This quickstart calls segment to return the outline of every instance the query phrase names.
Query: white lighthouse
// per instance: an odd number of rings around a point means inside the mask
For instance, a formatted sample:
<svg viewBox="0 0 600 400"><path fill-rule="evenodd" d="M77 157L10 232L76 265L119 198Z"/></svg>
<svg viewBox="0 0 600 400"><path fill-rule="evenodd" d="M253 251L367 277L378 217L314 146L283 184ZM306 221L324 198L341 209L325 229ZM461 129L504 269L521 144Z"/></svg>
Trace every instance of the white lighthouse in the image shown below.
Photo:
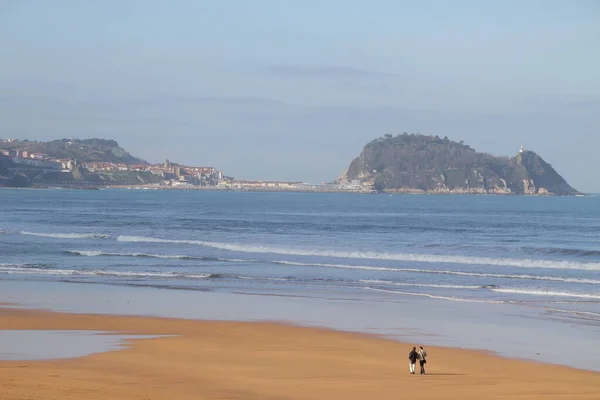
<svg viewBox="0 0 600 400"><path fill-rule="evenodd" d="M522 153L526 150L525 149L521 144L520 151L518 152Z"/></svg>

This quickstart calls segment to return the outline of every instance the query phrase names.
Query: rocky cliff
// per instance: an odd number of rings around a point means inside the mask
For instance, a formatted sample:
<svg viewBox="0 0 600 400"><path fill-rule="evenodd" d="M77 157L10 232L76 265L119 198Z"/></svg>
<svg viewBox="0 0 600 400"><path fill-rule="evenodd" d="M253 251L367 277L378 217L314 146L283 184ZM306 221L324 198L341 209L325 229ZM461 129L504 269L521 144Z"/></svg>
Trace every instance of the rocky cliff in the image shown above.
<svg viewBox="0 0 600 400"><path fill-rule="evenodd" d="M360 156L353 160L338 182L359 180L361 184L372 185L377 191L396 192L466 193L534 195L576 195L580 193L569 185L550 165L534 152L521 150L515 157L498 157L478 152L462 142L457 142L444 138L414 134L404 134L396 136L388 135L371 142L365 146Z"/></svg>

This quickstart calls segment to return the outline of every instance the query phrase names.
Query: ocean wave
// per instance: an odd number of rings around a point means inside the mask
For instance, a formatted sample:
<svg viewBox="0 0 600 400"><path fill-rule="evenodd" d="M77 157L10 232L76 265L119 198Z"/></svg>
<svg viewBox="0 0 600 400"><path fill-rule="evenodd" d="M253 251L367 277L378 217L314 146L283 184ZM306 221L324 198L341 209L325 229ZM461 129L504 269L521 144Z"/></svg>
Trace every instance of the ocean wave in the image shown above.
<svg viewBox="0 0 600 400"><path fill-rule="evenodd" d="M411 273L436 274L461 276L482 277L488 278L511 279L531 280L550 281L570 283L593 284L600 284L600 280L581 278L572 278L548 276L525 275L515 274L505 274L483 273L443 270L434 270L407 268L397 268L353 265L339 264L313 263L308 263L285 261L274 261L274 263L282 265L315 267L348 269L353 269L375 271L406 272Z"/></svg>
<svg viewBox="0 0 600 400"><path fill-rule="evenodd" d="M111 235L98 233L45 233L37 232L21 231L20 235L35 236L52 238L67 239L107 239L111 238Z"/></svg>
<svg viewBox="0 0 600 400"><path fill-rule="evenodd" d="M447 300L461 302L481 303L496 304L502 304L511 303L508 301L496 300L474 299L469 299L457 297L447 296L434 295L426 293L420 293L400 291L389 290L369 287L365 287L364 289L373 291L404 295L410 296L423 297L435 299Z"/></svg>
<svg viewBox="0 0 600 400"><path fill-rule="evenodd" d="M132 236L120 235L117 237L117 241L124 242L130 242L153 243L178 244L184 244L204 246L211 247L209 242L200 241L196 240L172 239L164 239L151 237L137 236Z"/></svg>
<svg viewBox="0 0 600 400"><path fill-rule="evenodd" d="M217 273L202 273L198 274L178 272L117 271L113 270L82 270L70 269L44 268L42 264L0 264L0 274L25 274L32 275L77 276L116 277L130 278L161 278L192 279L217 279L224 278L261 281L286 282L296 282L300 281L305 283L311 279L305 280L293 277L286 277L282 278L276 277L246 276L240 276L231 274Z"/></svg>
<svg viewBox="0 0 600 400"><path fill-rule="evenodd" d="M222 274L194 274L159 272L144 272L126 271L104 270L86 270L64 269L50 269L33 267L29 267L25 265L20 265L14 264L10 266L6 265L0 265L0 273L9 274L24 274L47 275L85 276L115 277L150 278L170 278L201 279L220 278L225 276Z"/></svg>
<svg viewBox="0 0 600 400"><path fill-rule="evenodd" d="M532 251L545 254L551 254L568 255L582 257L589 257L600 256L600 251L594 250L582 249L572 248L550 247L523 247L522 250L528 251Z"/></svg>
<svg viewBox="0 0 600 400"><path fill-rule="evenodd" d="M485 288L490 286L488 285L462 285L440 284L431 284L411 283L407 283L391 281L383 280L361 280L358 282L369 284L388 285L393 286L416 287L432 288L455 289L480 289Z"/></svg>
<svg viewBox="0 0 600 400"><path fill-rule="evenodd" d="M519 294L535 296L562 297L582 298L589 299L600 300L600 295L594 294L577 293L569 292L563 292L540 290L514 289L508 288L492 288L491 291L499 293L512 294Z"/></svg>
<svg viewBox="0 0 600 400"><path fill-rule="evenodd" d="M246 280L263 281L271 281L292 282L300 280L298 278L288 277L281 278L277 277L271 277L241 276L236 276L235 278Z"/></svg>
<svg viewBox="0 0 600 400"><path fill-rule="evenodd" d="M54 268L54 266L50 264L38 263L0 263L0 269L7 268L28 268L26 269L35 268L41 270L46 270Z"/></svg>
<svg viewBox="0 0 600 400"><path fill-rule="evenodd" d="M139 253L128 253L110 252L87 250L66 250L65 253L78 256L97 257L103 256L112 257L132 257L147 258L168 259L189 260L212 261L235 262L254 262L251 260L246 260L227 258L200 256L178 255L159 254Z"/></svg>
<svg viewBox="0 0 600 400"><path fill-rule="evenodd" d="M301 282L305 283L312 280L323 281L339 281L334 279L319 278L313 279L304 279L293 277L273 277L251 276L240 276L232 274L216 273L202 273L198 274L179 272L117 271L113 270L83 270L54 268L40 264L0 264L0 274L17 274L40 275L86 276L136 278L165 278L188 279L215 279L224 278L261 281L286 282Z"/></svg>
<svg viewBox="0 0 600 400"><path fill-rule="evenodd" d="M369 259L427 263L439 263L500 266L523 268L562 269L587 270L600 270L600 263L584 262L542 260L480 257L445 255L398 253L355 252L329 251L319 251L303 249L284 248L269 246L260 246L192 240L183 240L163 239L150 237L128 236L119 236L116 240L124 242L139 242L196 245L215 248L222 250L237 252L275 254L301 256L309 256L356 259Z"/></svg>
<svg viewBox="0 0 600 400"><path fill-rule="evenodd" d="M555 308L547 307L543 307L541 308L547 311L565 313L571 314L588 319L596 320L600 320L600 313L585 311L571 310Z"/></svg>

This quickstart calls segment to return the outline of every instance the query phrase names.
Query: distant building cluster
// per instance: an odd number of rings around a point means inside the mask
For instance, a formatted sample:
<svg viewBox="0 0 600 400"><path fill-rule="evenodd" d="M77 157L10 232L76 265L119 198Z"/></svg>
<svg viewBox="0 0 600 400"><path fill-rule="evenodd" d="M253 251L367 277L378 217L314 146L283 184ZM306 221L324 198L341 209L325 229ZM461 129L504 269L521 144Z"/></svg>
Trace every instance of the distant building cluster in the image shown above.
<svg viewBox="0 0 600 400"><path fill-rule="evenodd" d="M359 179L342 179L338 180L337 185L342 189L359 189L368 186L372 186L374 182L370 181L363 182Z"/></svg>
<svg viewBox="0 0 600 400"><path fill-rule="evenodd" d="M167 185L184 185L207 186L214 186L226 179L222 172L213 167L183 166L173 163L166 159L164 163L151 165L149 164L133 164L102 162L95 162L81 163L89 172L101 173L125 171L148 172L162 177Z"/></svg>
<svg viewBox="0 0 600 400"><path fill-rule="evenodd" d="M230 190L249 191L286 191L309 192L372 192L372 186L363 184L358 181L353 182L353 184L343 183L333 183L311 184L302 182L286 181L266 181L232 180L230 181L224 181L219 184L220 187Z"/></svg>
<svg viewBox="0 0 600 400"><path fill-rule="evenodd" d="M25 150L11 149L0 149L0 154L11 159L16 164L21 166L21 169L27 169L27 166L44 170L44 172L52 172L64 170L68 170L71 168L74 161L69 159L60 159L49 157L45 153L31 152ZM11 143L15 139L9 139L4 142Z"/></svg>
<svg viewBox="0 0 600 400"><path fill-rule="evenodd" d="M99 162L79 162L75 159L63 159L51 157L44 153L12 148L0 148L0 155L9 158L15 165L14 172L24 172L30 169L45 172L72 172L76 166L84 168L93 173L106 174L124 172L147 172L162 177L164 185L173 186L183 185L206 186L215 186L224 181L232 179L224 176L222 172L213 167L184 166L172 163L167 160L163 163L154 165L146 164L133 164L109 162L105 161ZM9 144L13 146L21 141L14 139L0 139L0 144Z"/></svg>
<svg viewBox="0 0 600 400"><path fill-rule="evenodd" d="M342 191L369 191L373 187L358 180L344 181L314 185L296 181L242 180L236 180L213 167L191 166L186 166L171 162L167 159L161 164L144 164L140 163L132 164L102 161L94 162L80 162L75 159L64 159L54 158L42 153L19 149L0 149L0 155L10 158L14 164L13 172L25 172L29 170L48 172L75 172L77 166L97 174L117 174L130 172L149 173L162 179L153 179L153 185L186 188L211 188L227 190L256 191L315 191L319 192ZM0 140L0 144L14 144L21 141L14 139Z"/></svg>
<svg viewBox="0 0 600 400"><path fill-rule="evenodd" d="M301 182L275 181L261 181L238 180L229 182L222 184L231 189L239 189L237 190L246 189L285 189L283 190L298 189L305 185Z"/></svg>

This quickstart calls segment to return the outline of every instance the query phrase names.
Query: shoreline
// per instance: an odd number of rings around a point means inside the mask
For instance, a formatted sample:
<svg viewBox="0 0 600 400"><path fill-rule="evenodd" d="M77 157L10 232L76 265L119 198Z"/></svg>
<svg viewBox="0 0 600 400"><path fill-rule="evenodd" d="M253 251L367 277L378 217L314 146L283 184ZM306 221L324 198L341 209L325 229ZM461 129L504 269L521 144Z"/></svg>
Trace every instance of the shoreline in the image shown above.
<svg viewBox="0 0 600 400"><path fill-rule="evenodd" d="M44 330L92 330L123 334L148 335L171 335L164 337L125 340L126 348L74 358L39 361L1 361L0 398L14 400L34 396L61 399L130 399L137 398L154 399L173 398L182 399L217 398L240 399L363 399L367 397L381 399L396 398L404 392L407 397L419 399L457 398L465 399L496 398L538 399L553 394L552 398L569 399L595 399L600 391L600 373L561 366L506 358L486 351L423 345L428 352L428 376L409 375L406 359L411 345L371 334L340 331L317 327L307 327L281 322L258 322L214 321L132 316L60 313L42 310L0 307L0 329Z"/></svg>
<svg viewBox="0 0 600 400"><path fill-rule="evenodd" d="M401 342L409 342L427 337L428 343L437 346L489 351L505 357L569 366L600 372L598 361L600 350L595 346L597 339L596 322L589 323L566 314L555 314L549 310L505 304L450 302L430 298L410 297L391 297L386 293L357 292L350 296L345 294L324 296L313 293L289 296L267 291L223 291L200 288L196 290L171 290L157 286L144 287L113 285L106 283L88 284L79 282L21 281L8 280L0 283L1 300L31 309L44 309L64 313L178 318L196 320L242 321L246 322L265 321L276 322L283 321L301 326L330 328L338 331L374 334ZM574 342L588 350L576 359L564 357L563 349L571 347ZM347 316L348 309L354 309L354 319ZM188 307L197 303L200 307Z"/></svg>
<svg viewBox="0 0 600 400"><path fill-rule="evenodd" d="M545 193L520 194L501 192L488 192L472 190L425 191L418 189L389 189L379 192L373 190L322 188L324 189L315 189L295 188L291 189L273 188L229 188L206 186L185 186L141 185L54 185L49 184L42 186L14 187L0 186L0 189L54 189L77 190L101 190L114 189L137 190L166 190L195 191L224 192L257 193L315 193L328 194L337 193L371 195L423 195L442 196L446 195L451 196L487 196L510 197L593 197L593 194L583 193L568 195Z"/></svg>

